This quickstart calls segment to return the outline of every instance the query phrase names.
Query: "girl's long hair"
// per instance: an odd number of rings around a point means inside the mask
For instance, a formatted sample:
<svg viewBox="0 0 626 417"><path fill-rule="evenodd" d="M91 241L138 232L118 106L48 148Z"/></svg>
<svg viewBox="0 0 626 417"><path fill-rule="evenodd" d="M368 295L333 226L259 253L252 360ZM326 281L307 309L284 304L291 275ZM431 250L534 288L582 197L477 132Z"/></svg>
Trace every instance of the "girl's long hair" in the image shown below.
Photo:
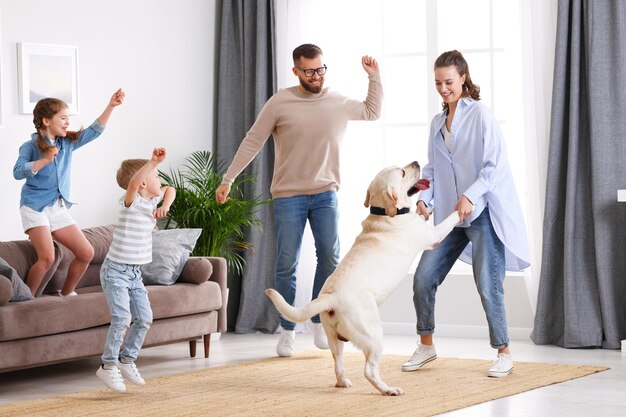
<svg viewBox="0 0 626 417"><path fill-rule="evenodd" d="M468 63L460 52L456 50L453 50L442 53L436 60L434 65L434 69L454 66L457 70L460 76L466 75L465 81L462 87L463 91L462 97L466 97L468 96L475 100L480 100L480 89L479 85L474 84L470 75ZM442 104L443 110L448 110L448 104L444 102Z"/></svg>
<svg viewBox="0 0 626 417"><path fill-rule="evenodd" d="M49 147L41 133L41 130L45 128L43 121L44 118L51 119L59 112L63 109L69 107L66 103L59 99L53 98L45 98L38 101L33 111L33 121L38 137L38 148L44 153ZM67 131L66 138L77 142L79 133L82 131L82 127L79 131Z"/></svg>

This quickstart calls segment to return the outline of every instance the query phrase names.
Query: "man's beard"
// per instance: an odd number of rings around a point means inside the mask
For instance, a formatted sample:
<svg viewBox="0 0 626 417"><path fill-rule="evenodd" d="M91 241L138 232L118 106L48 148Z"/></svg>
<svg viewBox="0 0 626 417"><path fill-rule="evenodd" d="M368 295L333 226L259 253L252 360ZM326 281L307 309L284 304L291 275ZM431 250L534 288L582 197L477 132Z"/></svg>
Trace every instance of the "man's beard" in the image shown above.
<svg viewBox="0 0 626 417"><path fill-rule="evenodd" d="M310 84L306 81L302 79L300 79L300 83L303 88L307 91L314 94L318 94L322 91L324 80L322 79L318 85L314 86Z"/></svg>

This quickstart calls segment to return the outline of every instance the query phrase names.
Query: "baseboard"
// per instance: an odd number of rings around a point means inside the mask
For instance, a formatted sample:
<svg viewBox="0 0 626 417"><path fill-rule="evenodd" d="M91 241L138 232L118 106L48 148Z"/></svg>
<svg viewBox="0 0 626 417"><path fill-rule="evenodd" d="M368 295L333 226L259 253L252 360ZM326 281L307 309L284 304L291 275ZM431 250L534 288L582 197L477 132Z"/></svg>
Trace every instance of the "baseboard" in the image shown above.
<svg viewBox="0 0 626 417"><path fill-rule="evenodd" d="M488 328L484 326L442 325L438 325L436 329L436 335L444 337L471 338L488 338ZM392 335L415 336L416 332L415 324L409 323L395 323L383 322L383 328L384 334ZM529 340L532 328L509 328L509 336L511 340Z"/></svg>

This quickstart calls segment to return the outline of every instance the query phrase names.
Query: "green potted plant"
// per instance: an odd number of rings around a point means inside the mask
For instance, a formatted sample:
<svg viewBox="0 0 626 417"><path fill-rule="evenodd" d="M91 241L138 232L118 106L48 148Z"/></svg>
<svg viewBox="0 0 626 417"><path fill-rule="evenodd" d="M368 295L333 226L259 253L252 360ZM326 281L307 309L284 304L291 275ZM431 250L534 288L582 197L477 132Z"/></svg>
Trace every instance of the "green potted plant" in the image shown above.
<svg viewBox="0 0 626 417"><path fill-rule="evenodd" d="M242 183L254 181L252 176L241 174L232 185L229 200L222 205L215 200L215 191L222 181L225 164L219 161L208 151L194 151L185 160L182 169L170 170L169 174L159 171L164 184L175 188L176 196L164 223L164 228L201 228L202 232L191 255L198 256L219 256L225 258L231 271L238 274L242 273L245 261L242 255L245 250L250 249L251 245L244 238L245 229L252 226L262 231L262 224L255 214L258 206L269 202L272 200L263 200L259 197L243 198Z"/></svg>

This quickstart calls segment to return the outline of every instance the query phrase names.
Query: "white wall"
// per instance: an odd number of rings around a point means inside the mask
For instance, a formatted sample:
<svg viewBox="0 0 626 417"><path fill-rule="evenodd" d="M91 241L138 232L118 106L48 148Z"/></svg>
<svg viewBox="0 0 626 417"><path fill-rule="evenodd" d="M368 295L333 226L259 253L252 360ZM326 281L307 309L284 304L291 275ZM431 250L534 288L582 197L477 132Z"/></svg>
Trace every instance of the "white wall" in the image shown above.
<svg viewBox="0 0 626 417"><path fill-rule="evenodd" d="M435 309L435 317L436 323L435 336L463 337L484 339L487 344L489 339L486 319L476 287L471 273L448 274L446 281L438 288ZM523 275L508 273L504 283L505 295L505 306L507 314L509 337L513 340L528 339L533 326L534 314L531 307ZM416 317L412 301L413 291L413 275L408 273L398 289L385 301L380 310L385 334L416 335L415 327Z"/></svg>
<svg viewBox="0 0 626 417"><path fill-rule="evenodd" d="M126 102L115 110L103 135L97 140L75 153L73 162L71 199L79 204L72 207L71 213L82 228L115 222L116 204L122 191L115 182L115 173L121 160L128 158L148 158L154 146L165 146L169 157L162 165L163 170L178 166L191 151L203 149L211 150L213 141L215 52L216 0L54 0L0 0L0 87L2 115L0 165L0 240L25 239L19 215L20 192L23 181L16 181L11 174L20 147L34 131L31 115L18 114L17 42L26 42L79 46L79 113L71 118L71 129L89 125L104 109L112 93L121 86L126 92Z"/></svg>

